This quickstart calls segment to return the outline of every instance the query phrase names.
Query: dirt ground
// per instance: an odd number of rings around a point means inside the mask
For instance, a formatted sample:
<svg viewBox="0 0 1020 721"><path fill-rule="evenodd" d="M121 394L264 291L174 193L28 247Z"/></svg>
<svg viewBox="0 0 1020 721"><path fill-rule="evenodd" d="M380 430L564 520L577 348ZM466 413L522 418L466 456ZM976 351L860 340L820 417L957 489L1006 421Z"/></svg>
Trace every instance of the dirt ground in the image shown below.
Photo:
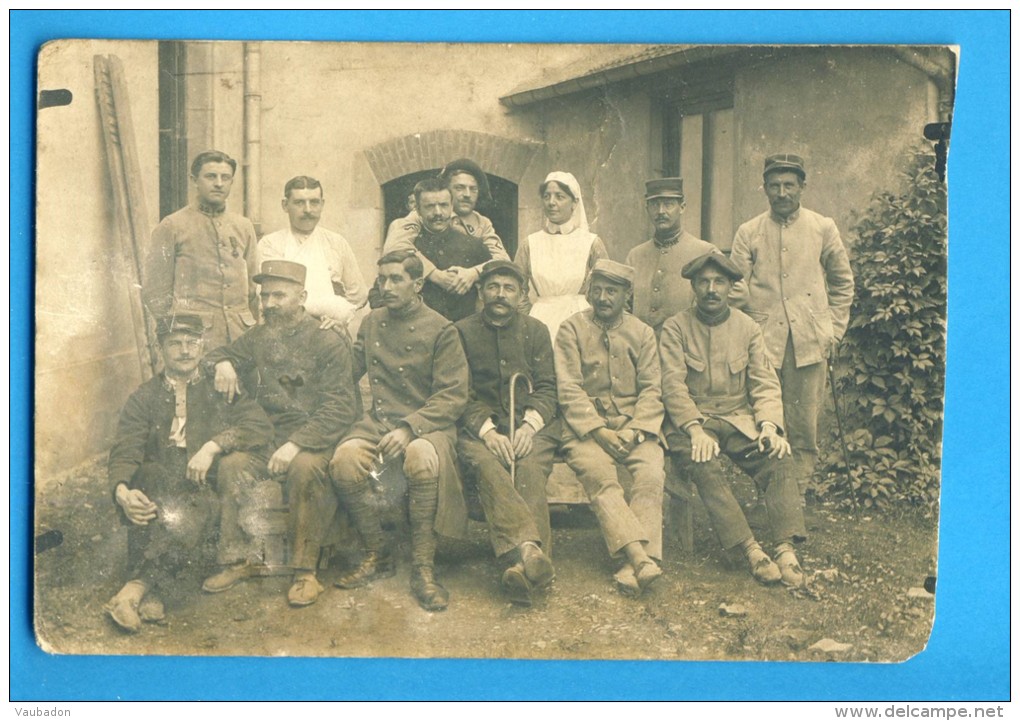
<svg viewBox="0 0 1020 721"><path fill-rule="evenodd" d="M667 534L665 577L640 599L623 598L612 586L608 556L592 513L579 505L554 516L555 583L530 609L514 606L503 599L484 526L473 521L469 540L441 544L436 573L452 595L449 610L436 614L420 609L408 591L407 532L400 533L398 576L351 592L331 587L340 567L319 573L327 590L312 607L292 610L285 601L290 576L255 578L219 595L204 595L198 587L209 570L198 563L184 574L167 603L167 619L134 635L124 634L103 614L103 604L123 585L126 534L108 494L103 458L42 485L36 501L37 532L60 531L63 543L36 554L35 615L37 639L45 651L66 654L127 654L586 659L714 659L827 660L892 662L905 660L924 649L933 621L935 599L917 593L925 585L932 589L936 574L936 522L917 513L849 513L810 499L806 511L810 538L799 555L810 580L804 591L756 585L741 564L731 564L718 547L700 503L695 504L695 552L683 558ZM755 506L750 480L738 479L737 496L748 505L752 527L761 527L764 514Z"/></svg>

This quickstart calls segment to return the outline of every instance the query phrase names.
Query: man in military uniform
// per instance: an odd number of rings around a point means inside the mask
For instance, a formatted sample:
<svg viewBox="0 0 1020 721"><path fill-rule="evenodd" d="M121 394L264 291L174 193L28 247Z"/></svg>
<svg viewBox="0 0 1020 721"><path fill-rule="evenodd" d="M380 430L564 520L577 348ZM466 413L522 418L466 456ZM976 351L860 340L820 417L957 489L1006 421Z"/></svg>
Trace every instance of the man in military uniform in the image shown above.
<svg viewBox="0 0 1020 721"><path fill-rule="evenodd" d="M736 232L730 258L747 281L745 288L738 287L733 302L761 325L769 358L779 373L787 434L800 470L801 483L805 484L813 471L817 455L817 421L824 394L827 360L833 355L847 327L854 290L854 281L848 257L834 221L799 205L807 174L802 157L786 153L766 157L763 179L770 210L741 225Z"/></svg>
<svg viewBox="0 0 1020 721"><path fill-rule="evenodd" d="M426 281L458 295L473 296L472 290L481 273L482 266L489 260L510 260L502 242L489 219L477 211L478 206L492 202L487 176L478 164L467 158L461 158L446 164L440 175L440 180L451 191L452 213L450 224L454 229L480 242L488 252L482 261L472 267L454 265L444 268L435 263L428 257L422 257ZM418 206L404 218L393 222L389 227L384 247L384 252L413 249L422 229L423 214Z"/></svg>
<svg viewBox="0 0 1020 721"><path fill-rule="evenodd" d="M484 310L457 323L471 375L470 399L461 421L457 451L463 464L476 472L480 496L495 553L505 566L500 583L513 602L529 606L533 589L545 587L553 579L554 569L548 557L551 547L551 532L545 488L562 431L556 414L557 398L552 345L547 327L540 320L518 313L525 276L519 267L508 261L490 261L483 268L478 287ZM510 404L511 380L517 381L513 408ZM514 416L514 434L510 434L510 416Z"/></svg>
<svg viewBox="0 0 1020 721"><path fill-rule="evenodd" d="M489 260L489 253L481 243L460 231L452 223L452 195L443 180L432 178L419 182L415 188L416 203L423 225L414 243L414 248L422 258L423 265L426 260L436 268L428 276L422 290L422 297L426 305L450 320L454 322L475 313L477 295L473 293L462 293L456 276L459 269L482 265ZM471 272L472 286L477 276Z"/></svg>
<svg viewBox="0 0 1020 721"><path fill-rule="evenodd" d="M665 320L679 311L689 308L694 300L689 284L679 281L680 270L689 262L707 252L720 252L713 244L697 238L682 228L682 218L685 208L682 178L663 178L645 181L646 189L645 195L646 211L654 227L653 238L633 248L627 256L626 264L635 269L635 279L633 314L653 328L658 336Z"/></svg>
<svg viewBox="0 0 1020 721"><path fill-rule="evenodd" d="M564 418L563 442L567 461L587 493L611 555L626 557L615 578L621 593L637 596L661 575L662 537L663 451L658 441L664 414L661 397L659 357L654 330L624 310L633 289L634 269L609 259L599 259L593 269L586 297L592 308L572 315L559 327L554 352L559 404ZM629 505L617 476L616 463L625 465L633 477Z"/></svg>
<svg viewBox="0 0 1020 721"><path fill-rule="evenodd" d="M804 579L792 544L805 538L806 532L790 445L783 436L783 409L778 378L769 360L761 330L751 318L728 305L728 295L742 275L732 262L719 253L707 253L684 267L682 277L690 279L697 305L677 314L665 322L660 338L663 399L668 416L666 438L675 472L694 481L723 548L743 551L754 578L766 584L782 580L787 585L800 586ZM752 477L764 496L770 535L775 551L776 563L761 549L732 493L719 457L721 453L729 457L739 468Z"/></svg>
<svg viewBox="0 0 1020 721"><path fill-rule="evenodd" d="M327 318L346 326L359 308L367 303L368 291L356 258L347 240L339 234L323 227L319 223L325 202L322 186L318 180L307 176L297 176L286 182L282 207L289 220L290 226L265 236L258 242L261 260L283 259L299 263L308 268L305 286L308 296L305 306L306 311L321 319Z"/></svg>
<svg viewBox="0 0 1020 721"><path fill-rule="evenodd" d="M360 414L360 400L352 376L351 344L345 332L321 329L318 321L304 311L306 267L286 260L265 261L255 280L259 284L265 324L257 326L232 344L210 352L205 361L215 367L216 388L232 400L240 391L258 400L275 426L275 450L268 462L269 473L285 478L294 581L287 594L292 606L310 606L323 590L316 577L320 548L338 507L338 497L327 471L335 446ZM210 593L223 592L253 573L249 564L237 564L206 580L203 589Z"/></svg>
<svg viewBox="0 0 1020 721"><path fill-rule="evenodd" d="M189 205L163 219L153 232L142 278L142 300L152 317L157 318L179 311L193 313L202 317L206 327L206 348L211 349L235 340L255 324L258 316L258 300L253 276L259 270L256 234L250 220L225 210L234 178L237 162L221 151L206 151L196 156L192 164L190 179L195 191L195 200Z"/></svg>
<svg viewBox="0 0 1020 721"><path fill-rule="evenodd" d="M399 464L408 482L412 565L410 589L422 607L433 612L448 607L448 591L434 579L434 562L437 534L461 538L466 535L467 513L456 465L456 423L468 401L469 371L456 329L448 320L423 304L419 294L423 285L421 260L415 253L406 251L383 255L378 262L378 285L384 307L373 310L362 322L354 348L354 378L369 375L373 404L340 443L329 467L353 523L361 536L365 552L360 565L335 583L342 588L354 588L393 573L393 562L381 527L378 507L370 481L371 474L378 474L386 464Z"/></svg>
<svg viewBox="0 0 1020 721"><path fill-rule="evenodd" d="M239 500L246 485L263 470L272 428L263 410L253 400L241 399L229 405L214 388L212 379L202 374L199 367L203 343L203 319L197 315L181 313L157 319L156 328L164 371L146 382L131 395L122 412L107 468L114 499L128 524L128 550L129 580L104 608L125 631L138 632L142 622L162 620L165 610L157 592L172 586L179 570L196 561L200 547L216 524L214 486L224 498L221 508L218 553L221 564L242 561L249 546L238 525Z"/></svg>

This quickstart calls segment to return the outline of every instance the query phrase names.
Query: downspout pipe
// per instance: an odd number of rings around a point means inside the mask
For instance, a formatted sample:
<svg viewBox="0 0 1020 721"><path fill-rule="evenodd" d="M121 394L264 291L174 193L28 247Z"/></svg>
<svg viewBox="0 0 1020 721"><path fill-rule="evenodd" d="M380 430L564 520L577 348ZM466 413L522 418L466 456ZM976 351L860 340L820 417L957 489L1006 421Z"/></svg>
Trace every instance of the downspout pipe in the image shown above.
<svg viewBox="0 0 1020 721"><path fill-rule="evenodd" d="M261 237L261 199L260 195L261 183L261 51L259 42L245 42L243 46L244 119L244 213L253 223L257 236Z"/></svg>

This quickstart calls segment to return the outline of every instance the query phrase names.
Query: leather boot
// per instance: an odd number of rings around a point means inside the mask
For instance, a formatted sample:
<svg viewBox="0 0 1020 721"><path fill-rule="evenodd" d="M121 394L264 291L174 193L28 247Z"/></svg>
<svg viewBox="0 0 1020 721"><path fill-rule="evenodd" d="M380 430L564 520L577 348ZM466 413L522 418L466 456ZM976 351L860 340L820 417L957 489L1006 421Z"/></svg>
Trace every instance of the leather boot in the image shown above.
<svg viewBox="0 0 1020 721"><path fill-rule="evenodd" d="M419 565L412 569L410 584L411 590L421 607L428 611L442 611L448 607L449 595L445 588L435 581L432 567Z"/></svg>
<svg viewBox="0 0 1020 721"><path fill-rule="evenodd" d="M350 589L362 587L377 579L392 577L396 571L395 564L389 553L380 551L366 551L359 566L335 581L335 586L344 589Z"/></svg>
<svg viewBox="0 0 1020 721"><path fill-rule="evenodd" d="M555 576L553 565L548 557L536 543L529 541L522 544L519 548L523 568L528 581L536 587L540 588L545 586L551 582Z"/></svg>
<svg viewBox="0 0 1020 721"><path fill-rule="evenodd" d="M531 589L531 584L526 574L525 567L521 561L512 565L505 570L501 579L501 587L512 603L524 606L532 606Z"/></svg>

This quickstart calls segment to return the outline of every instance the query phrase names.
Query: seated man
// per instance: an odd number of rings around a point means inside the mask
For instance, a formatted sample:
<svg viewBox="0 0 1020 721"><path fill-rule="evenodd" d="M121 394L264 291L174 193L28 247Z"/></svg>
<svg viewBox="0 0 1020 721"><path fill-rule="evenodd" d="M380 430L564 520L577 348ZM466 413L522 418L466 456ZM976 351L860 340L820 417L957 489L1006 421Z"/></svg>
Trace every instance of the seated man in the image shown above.
<svg viewBox="0 0 1020 721"><path fill-rule="evenodd" d="M197 315L180 313L159 319L156 326L164 372L147 381L130 396L123 410L109 460L109 477L115 499L128 523L128 582L104 609L125 631L138 632L142 621L160 621L164 616L163 604L156 592L174 582L176 574L194 559L215 520L216 497L210 486L216 486L223 496L218 549L219 562L229 564L244 560L247 544L238 525L238 500L243 486L264 468L266 448L272 436L272 426L262 409L251 399L240 399L229 405L214 389L213 380L201 374L198 363L203 351L203 319Z"/></svg>
<svg viewBox="0 0 1020 721"><path fill-rule="evenodd" d="M416 205L422 220L422 227L414 243L414 247L421 257L423 263L428 261L436 268L428 276L421 292L425 304L448 319L455 322L475 312L477 297L474 293L461 292L459 284L446 279L456 268L482 265L489 260L488 251L480 242L457 229L452 223L452 205L451 192L440 179L425 179L415 186ZM469 288L473 287L475 273L471 272Z"/></svg>
<svg viewBox="0 0 1020 721"><path fill-rule="evenodd" d="M664 323L660 340L663 398L668 417L666 436L675 472L691 479L698 489L723 548L739 548L747 558L753 577L761 582L801 586L804 578L792 546L807 535L789 443L781 434L783 423L782 400L778 376L767 358L763 335L757 323L739 310L729 308L728 295L742 275L732 262L719 253L707 253L685 265L681 275L692 282L696 307L679 312ZM777 564L759 546L728 484L718 455L723 452L763 490L769 529Z"/></svg>
<svg viewBox="0 0 1020 721"><path fill-rule="evenodd" d="M340 443L330 465L330 473L339 488L350 517L361 536L365 552L360 566L337 581L338 588L354 588L393 573L393 564L381 527L379 510L369 478L388 463L400 463L409 485L409 513L412 557L411 590L421 606L430 612L446 609L449 593L433 578L436 533L456 537L466 536L467 513L456 465L456 422L463 412L468 398L469 372L457 331L448 320L424 305L419 294L423 283L421 259L413 252L404 251L384 255L378 262L378 286L384 307L373 310L361 323L354 349L354 379L369 375L372 398L371 407Z"/></svg>
<svg viewBox="0 0 1020 721"><path fill-rule="evenodd" d="M518 313L525 274L510 261L491 261L483 267L479 288L484 310L457 323L471 374L470 399L460 424L458 452L464 465L476 469L480 496L495 553L505 566L501 584L512 601L530 606L532 589L543 587L553 580L554 572L548 556L552 544L545 488L562 431L556 415L556 382L551 341L548 330L541 321ZM513 408L510 403L512 384L516 382ZM514 434L510 434L510 416L514 417Z"/></svg>
<svg viewBox="0 0 1020 721"><path fill-rule="evenodd" d="M626 558L615 577L619 590L626 595L638 595L663 573L656 562L662 558L662 499L664 479L664 455L658 441L664 414L661 397L659 360L654 330L624 310L633 290L634 269L609 259L599 259L594 266L586 296L591 308L575 314L562 323L556 338L555 359L559 402L564 419L563 442L567 461L589 496L610 553L617 557L622 551ZM629 505L617 475L616 462L625 465L634 478Z"/></svg>
<svg viewBox="0 0 1020 721"><path fill-rule="evenodd" d="M437 283L459 295L470 295L485 262L489 260L511 260L490 219L480 214L477 209L493 203L486 174L478 164L467 158L460 158L447 164L441 172L439 178L450 191L452 202L451 227L481 242L487 250L484 260L472 267L450 266L433 275L438 268L427 258L423 258L425 282ZM414 198L408 200L409 214L392 222L388 229L384 246L384 253L413 249L417 238L422 231L422 216Z"/></svg>
<svg viewBox="0 0 1020 721"><path fill-rule="evenodd" d="M327 468L335 446L360 413L360 401L352 376L351 345L345 330L321 329L318 321L305 311L305 266L285 260L265 260L255 280L259 285L265 325L256 326L231 344L210 352L205 361L216 370L216 388L231 400L242 389L261 404L275 427L275 450L268 462L269 473L284 478L289 507L288 522L294 581L287 595L291 606L310 606L323 590L316 578L319 553L338 507L338 496L330 481ZM206 580L202 588L209 593L223 592L253 573L248 564L237 564Z"/></svg>

